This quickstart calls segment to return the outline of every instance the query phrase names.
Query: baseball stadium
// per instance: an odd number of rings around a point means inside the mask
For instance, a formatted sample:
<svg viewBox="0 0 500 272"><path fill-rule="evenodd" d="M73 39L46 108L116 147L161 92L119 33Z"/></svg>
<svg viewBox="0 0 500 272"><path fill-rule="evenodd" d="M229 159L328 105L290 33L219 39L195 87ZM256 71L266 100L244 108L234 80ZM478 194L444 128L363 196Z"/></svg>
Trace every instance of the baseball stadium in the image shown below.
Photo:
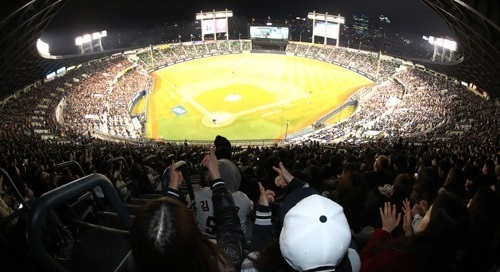
<svg viewBox="0 0 500 272"><path fill-rule="evenodd" d="M52 37L50 21L60 24L72 17L70 0L9 3L0 24L0 155L0 262L3 271L19 272L72 271L117 272L165 270L180 271L452 271L500 272L500 22L498 4L494 1L415 0L445 24L452 35L414 37L390 29L395 23L382 14L378 17L307 10L280 18L276 13L260 17L238 10L220 9L200 4L192 19L157 23L142 31L112 26L106 30L95 24L85 33L66 33L74 43L67 52L58 48L63 42ZM136 23L132 14L124 22ZM111 6L118 15L120 6Z"/></svg>

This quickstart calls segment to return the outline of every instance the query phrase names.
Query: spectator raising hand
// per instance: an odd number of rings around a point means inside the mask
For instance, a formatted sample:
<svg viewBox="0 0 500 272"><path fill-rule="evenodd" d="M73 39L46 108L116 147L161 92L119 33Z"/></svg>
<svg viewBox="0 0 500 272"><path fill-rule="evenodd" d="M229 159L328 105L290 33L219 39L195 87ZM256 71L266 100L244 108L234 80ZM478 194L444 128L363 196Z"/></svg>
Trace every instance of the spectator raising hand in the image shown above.
<svg viewBox="0 0 500 272"><path fill-rule="evenodd" d="M220 178L220 175L218 166L218 162L217 158L215 154L215 147L213 147L212 149L211 147L209 154L205 155L205 156L202 160L202 165L206 167L208 169L209 173L209 177L212 181Z"/></svg>
<svg viewBox="0 0 500 272"><path fill-rule="evenodd" d="M275 195L274 191L270 190L266 190L263 186L261 182L258 182L259 190L260 192L259 205L265 206L269 206L270 203L274 202Z"/></svg>
<svg viewBox="0 0 500 272"><path fill-rule="evenodd" d="M403 210L404 214L403 219L403 228L405 235L406 236L410 236L414 234L412 226L412 221L413 217L412 214L412 210L410 202L408 198L406 198L403 202Z"/></svg>
<svg viewBox="0 0 500 272"><path fill-rule="evenodd" d="M401 214L396 212L396 205L392 204L389 202L385 202L384 207L379 208L382 221L382 229L390 233L400 224L401 218Z"/></svg>
<svg viewBox="0 0 500 272"><path fill-rule="evenodd" d="M176 169L175 161L173 160L172 159L171 164L169 170L170 179L169 180L169 188L179 191L179 188L182 183L184 179L182 172L178 169Z"/></svg>
<svg viewBox="0 0 500 272"><path fill-rule="evenodd" d="M279 167L277 167L273 166L273 170L278 173L278 175L275 179L275 184L279 187L283 187L281 188L288 186L288 185L292 180L294 178L284 166L282 162L279 162Z"/></svg>

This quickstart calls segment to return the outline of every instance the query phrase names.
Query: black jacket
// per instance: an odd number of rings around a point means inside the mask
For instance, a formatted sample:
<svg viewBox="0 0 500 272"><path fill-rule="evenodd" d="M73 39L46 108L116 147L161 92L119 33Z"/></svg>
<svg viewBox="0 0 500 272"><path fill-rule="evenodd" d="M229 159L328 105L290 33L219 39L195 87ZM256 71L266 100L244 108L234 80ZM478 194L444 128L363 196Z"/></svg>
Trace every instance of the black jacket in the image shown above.
<svg viewBox="0 0 500 272"><path fill-rule="evenodd" d="M232 196L221 179L217 179L211 182L212 195L212 199L214 210L214 218L216 226L216 235L217 243L223 250L228 261L232 264L236 271L239 271L244 255L243 249L245 238L237 212L237 208L235 204ZM168 195L178 197L180 193L169 188Z"/></svg>

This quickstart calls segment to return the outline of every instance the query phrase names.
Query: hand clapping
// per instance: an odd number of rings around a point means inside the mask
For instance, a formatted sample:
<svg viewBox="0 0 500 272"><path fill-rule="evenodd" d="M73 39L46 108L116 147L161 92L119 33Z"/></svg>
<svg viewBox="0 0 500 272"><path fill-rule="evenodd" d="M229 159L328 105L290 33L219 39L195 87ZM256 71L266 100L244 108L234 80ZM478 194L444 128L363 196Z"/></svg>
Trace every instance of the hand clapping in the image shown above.
<svg viewBox="0 0 500 272"><path fill-rule="evenodd" d="M382 229L390 233L398 226L401 220L401 214L396 212L396 205L394 205L389 202L385 202L384 207L379 208L382 222Z"/></svg>
<svg viewBox="0 0 500 272"><path fill-rule="evenodd" d="M404 213L403 220L403 229L405 233L406 236L410 236L414 234L412 226L412 218L413 220L412 210L410 202L408 198L406 198L403 202L403 209Z"/></svg>

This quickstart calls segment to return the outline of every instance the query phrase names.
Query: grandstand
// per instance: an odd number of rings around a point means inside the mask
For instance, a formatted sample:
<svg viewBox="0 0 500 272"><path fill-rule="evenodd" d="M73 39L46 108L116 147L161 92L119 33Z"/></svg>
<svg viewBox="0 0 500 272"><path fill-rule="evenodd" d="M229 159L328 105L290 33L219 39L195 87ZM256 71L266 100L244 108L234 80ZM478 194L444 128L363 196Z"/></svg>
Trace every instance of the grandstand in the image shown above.
<svg viewBox="0 0 500 272"><path fill-rule="evenodd" d="M482 1L463 1L459 3L449 0L440 1L422 1L442 17L459 39L457 42L464 47L464 58L454 65L440 65L436 63L422 62L423 66L428 66L433 70L465 82L474 84L494 97L498 96L499 77L498 61L499 57L498 42L499 29L498 8L494 0ZM114 52L109 52L87 55L48 59L41 58L35 48L40 34L67 1L59 1L54 3L50 1L41 1L21 6L11 5L5 12L6 16L2 23L2 29L3 37L0 43L2 49L2 61L0 71L1 93L4 98L44 78L46 74L56 70L61 67L70 67ZM41 10L35 14L24 11L29 10ZM30 24L29 28L19 27Z"/></svg>
<svg viewBox="0 0 500 272"><path fill-rule="evenodd" d="M166 81L160 76L152 77L149 73L162 71L168 67L181 67L180 64L216 56L227 56L232 58L229 62L242 61L234 58L239 54L252 54L252 45L250 40L226 40L175 44L137 49L135 54L115 55L88 62L51 81L20 93L2 108L6 116L23 116L33 128L33 132L46 139L69 140L65 135L91 135L112 140L140 141L144 139L160 139L181 141L185 139L192 141L209 140L213 133L195 125L197 116L191 121L184 119L195 132L189 134L189 127L178 136L164 136L164 132L158 132L157 123L162 121L145 108L157 103L146 95L139 99L133 99L144 89L146 93L152 92L154 84L167 85L162 87L158 93L173 89L169 103L163 102L162 109L169 105L176 106L172 96L187 83ZM375 85L367 89L361 89L351 97L313 119L310 110L297 108L293 116L281 117L290 120L301 116L302 111L308 112L308 123L298 120L303 126L291 126L289 133L281 127L275 135L259 138L259 133L240 137L227 130L218 130L236 140L253 140L274 142L283 138L284 133L288 134L287 140L311 139L329 142L348 137L360 139L376 130L380 135L391 135L426 138L440 136L444 137L451 131L457 131L456 123L465 123L463 128L471 128L472 119L458 118L456 111L461 97L471 97L462 108L469 108L480 103L481 97L472 95L471 91L454 79L440 76L419 66L403 63L399 59L356 49L289 41L284 53L288 56L312 59L343 68L372 81ZM197 89L197 97L209 79L204 79L200 86L195 88L196 84L189 73L186 80L191 80L178 105L193 105L210 120L201 123L206 127L224 128L227 124L220 116L218 125L211 120L215 118L198 104L181 102L192 99L187 96L189 87ZM340 117L344 102L348 104L354 101L357 109L353 115ZM307 96L316 87L292 83L306 93L297 97ZM219 79L223 87L234 79L234 68L225 68L233 71L229 78ZM236 131L244 131L251 123L240 123L241 127L236 127ZM44 97L32 97L37 90L43 90ZM490 100L492 105L480 110L495 110ZM423 113L427 115L415 120L415 116ZM283 126L284 120L278 121L278 126ZM240 71L245 74L250 77L251 72ZM324 132L330 136L316 136ZM205 135L209 138L201 138L195 135ZM25 116L24 110L33 113ZM277 99L272 103L284 103ZM264 110L260 116L268 115ZM146 122L148 118L157 121ZM435 100L442 95L443 100ZM259 127L265 124L254 124ZM421 103L424 108L418 108ZM255 63L251 67L260 65ZM267 107L257 105L253 107ZM27 107L21 108L24 103Z"/></svg>
<svg viewBox="0 0 500 272"><path fill-rule="evenodd" d="M423 1L444 18L457 35L464 50L462 58L455 63L442 64L416 59L407 59L354 48L288 40L283 50L257 50L250 39L209 40L158 44L145 47L124 48L83 55L59 56L44 60L35 50L36 38L66 1L33 1L20 8L11 3L8 16L2 23L1 53L0 80L2 100L0 104L0 177L2 213L0 219L0 262L9 271L130 271L131 255L127 237L133 217L147 200L164 196L168 185L168 170L170 159L186 161L183 171L187 181L181 189L182 196L192 197L193 186L199 185L201 167L199 163L216 134L225 135L231 140L234 159L241 167L246 158L251 161L256 180L263 177L263 161L274 155L298 172L310 171L304 178L323 167L339 167L328 172L329 179L338 179L343 166L359 165L359 172L370 171L376 156L384 153L392 159L419 160L412 174L421 166L438 167L433 161L448 161L467 169L468 180L476 178L483 163L495 159L500 163L500 107L498 103L500 80L498 36L500 32L497 15L488 10L499 5L491 1ZM310 101L311 89L304 87L275 98L276 93L267 92L272 99L255 98L253 109L238 109L245 112L263 108L268 104L289 102L299 125L282 118L278 132L270 136L241 138L225 129L237 121L234 114L206 110L211 106L194 100L187 83L161 78L161 72L224 57L232 57L230 62L245 57L256 59L264 53L270 63L271 56L292 61L305 60L324 69L334 68L344 78L351 76L358 81L333 105L334 96L324 95L316 99L330 105L313 114L312 106L302 108L291 100ZM193 109L198 109L204 116L173 123L174 129L192 129L196 133L161 139L160 126ZM262 123L242 123L237 129L247 128L256 134L268 128ZM45 74L61 66L72 67L53 79L44 81ZM256 70L244 69L248 79L263 77ZM153 103L164 106L164 112L152 113ZM257 113L265 117L274 115L276 108ZM241 72L227 68L225 72L229 78ZM202 82L190 81L202 95ZM500 261L497 257L490 266L498 271ZM178 107L172 101L183 101L188 106ZM29 10L41 10L35 15Z"/></svg>

